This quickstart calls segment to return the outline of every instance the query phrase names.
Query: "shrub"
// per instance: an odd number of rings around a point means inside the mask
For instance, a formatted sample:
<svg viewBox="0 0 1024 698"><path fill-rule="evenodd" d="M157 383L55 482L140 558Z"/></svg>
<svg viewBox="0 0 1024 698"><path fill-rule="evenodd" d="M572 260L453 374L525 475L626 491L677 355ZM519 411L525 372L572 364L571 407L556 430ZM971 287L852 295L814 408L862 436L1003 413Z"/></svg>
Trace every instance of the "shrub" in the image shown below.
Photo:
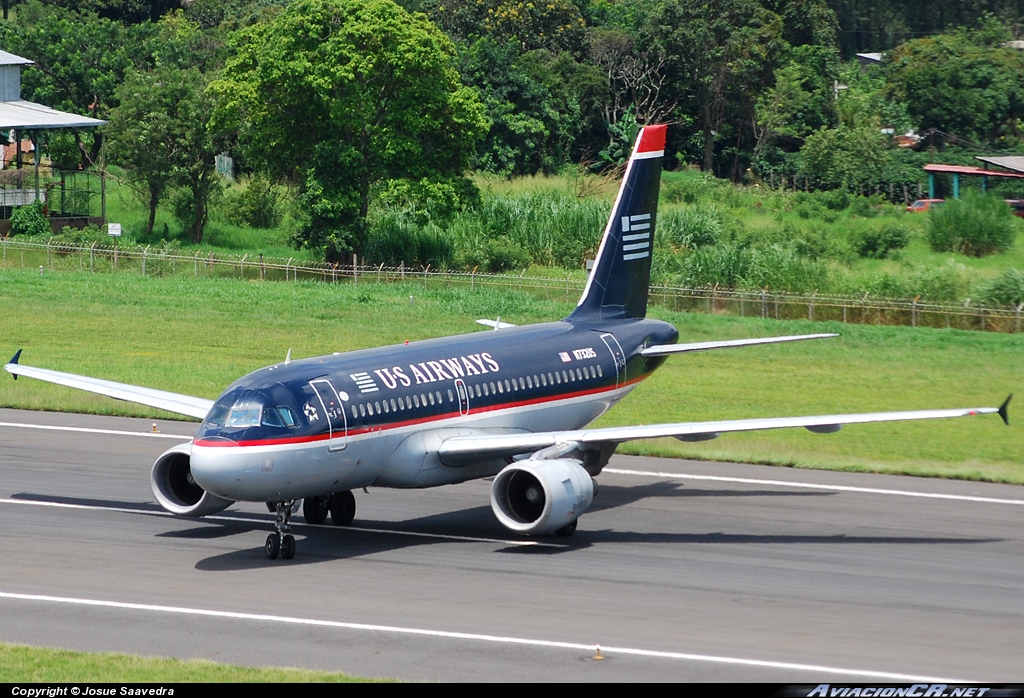
<svg viewBox="0 0 1024 698"><path fill-rule="evenodd" d="M14 208L10 218L11 228L11 235L40 236L47 237L52 235L52 230L43 212L43 205L41 201L36 201L31 204Z"/></svg>
<svg viewBox="0 0 1024 698"><path fill-rule="evenodd" d="M267 177L257 176L249 179L248 183L241 191L236 193L232 190L227 193L222 204L227 210L227 218L233 223L263 229L279 227L283 217L282 188L272 183Z"/></svg>
<svg viewBox="0 0 1024 698"><path fill-rule="evenodd" d="M408 266L430 265L434 268L450 268L454 258L454 245L451 239L434 226L420 227L399 213L390 212L379 216L371 224L364 248L364 253L367 261L372 264L385 264L389 266L397 266L403 262Z"/></svg>
<svg viewBox="0 0 1024 698"><path fill-rule="evenodd" d="M928 241L932 250L938 252L958 252L966 255L978 257L1006 251L1012 247L1015 234L1015 223L1011 209L1000 198L968 192L963 199L949 201L942 206L928 211Z"/></svg>
<svg viewBox="0 0 1024 698"><path fill-rule="evenodd" d="M878 228L862 228L851 233L851 243L857 254L861 257L876 259L882 259L888 257L892 252L905 248L909 242L909 232L903 224L894 222L887 222Z"/></svg>
<svg viewBox="0 0 1024 698"><path fill-rule="evenodd" d="M979 294L982 302L994 305L1018 305L1024 302L1024 273L1020 270L1011 268L1006 270L999 276L982 287Z"/></svg>

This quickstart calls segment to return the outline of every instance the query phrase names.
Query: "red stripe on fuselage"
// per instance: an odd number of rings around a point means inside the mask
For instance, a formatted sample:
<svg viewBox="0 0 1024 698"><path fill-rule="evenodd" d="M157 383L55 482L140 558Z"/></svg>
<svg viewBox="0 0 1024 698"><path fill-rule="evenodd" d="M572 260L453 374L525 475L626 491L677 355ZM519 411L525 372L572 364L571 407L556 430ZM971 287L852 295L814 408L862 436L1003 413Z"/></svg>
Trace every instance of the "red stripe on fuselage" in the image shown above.
<svg viewBox="0 0 1024 698"><path fill-rule="evenodd" d="M650 374L645 374L615 387L602 387L545 397L509 402L472 409L469 415L475 415L507 409L540 404L615 391L641 381ZM241 441L237 442L217 440L198 440L192 445L206 447L249 447L298 444L325 441L331 438L329 434L317 434L317 435ZM421 418L352 429L347 430L347 437L390 430L419 424L423 424L458 417L459 411L453 411Z"/></svg>

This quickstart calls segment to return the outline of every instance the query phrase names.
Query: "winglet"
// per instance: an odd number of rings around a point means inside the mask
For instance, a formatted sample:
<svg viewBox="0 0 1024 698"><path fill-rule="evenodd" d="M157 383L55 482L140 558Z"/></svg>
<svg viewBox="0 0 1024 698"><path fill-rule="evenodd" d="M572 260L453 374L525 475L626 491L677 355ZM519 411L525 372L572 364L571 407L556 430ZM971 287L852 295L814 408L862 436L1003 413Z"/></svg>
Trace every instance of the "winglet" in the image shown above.
<svg viewBox="0 0 1024 698"><path fill-rule="evenodd" d="M16 353L8 363L11 364L18 364L20 357L22 353L23 349L19 349ZM12 374L14 379L17 380L17 374Z"/></svg>
<svg viewBox="0 0 1024 698"><path fill-rule="evenodd" d="M1002 404L998 410L999 415L1007 426L1009 425L1008 418L1008 406L1013 396L1012 392Z"/></svg>

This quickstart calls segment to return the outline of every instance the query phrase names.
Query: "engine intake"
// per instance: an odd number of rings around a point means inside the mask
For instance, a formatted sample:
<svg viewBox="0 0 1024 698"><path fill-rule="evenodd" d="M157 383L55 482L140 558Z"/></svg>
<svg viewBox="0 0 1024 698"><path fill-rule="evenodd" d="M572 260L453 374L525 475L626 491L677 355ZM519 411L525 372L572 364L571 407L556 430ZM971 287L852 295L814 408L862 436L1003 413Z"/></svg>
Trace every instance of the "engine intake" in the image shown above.
<svg viewBox="0 0 1024 698"><path fill-rule="evenodd" d="M151 472L151 484L154 495L162 507L168 511L177 515L191 517L199 517L220 512L234 503L211 494L202 489L193 479L190 466L191 443L184 443L169 449L156 460Z"/></svg>
<svg viewBox="0 0 1024 698"><path fill-rule="evenodd" d="M501 524L510 530L531 535L551 533L571 524L591 505L594 494L594 481L577 460L561 460L524 460L509 465L498 474L492 484L490 497L492 509Z"/></svg>

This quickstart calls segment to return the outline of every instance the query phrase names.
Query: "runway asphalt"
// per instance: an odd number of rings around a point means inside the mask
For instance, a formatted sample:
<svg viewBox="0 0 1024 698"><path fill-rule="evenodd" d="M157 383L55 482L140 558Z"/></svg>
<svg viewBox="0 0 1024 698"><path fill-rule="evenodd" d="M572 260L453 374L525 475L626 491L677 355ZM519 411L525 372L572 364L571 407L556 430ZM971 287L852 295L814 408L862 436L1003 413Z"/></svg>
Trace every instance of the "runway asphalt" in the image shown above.
<svg viewBox="0 0 1024 698"><path fill-rule="evenodd" d="M262 505L237 505L215 518L192 520L162 514L149 487L149 470L159 454L190 435L195 425L160 421L154 437L148 420L0 410L0 520L4 540L0 577L0 641L258 665L295 666L417 681L753 681L799 683L919 680L1024 682L1024 489L1014 486L618 456L598 479L601 492L573 538L526 540L503 530L490 511L486 481L422 491L358 491L356 520L351 528L296 526L297 559L268 561L262 547L273 520Z"/></svg>

